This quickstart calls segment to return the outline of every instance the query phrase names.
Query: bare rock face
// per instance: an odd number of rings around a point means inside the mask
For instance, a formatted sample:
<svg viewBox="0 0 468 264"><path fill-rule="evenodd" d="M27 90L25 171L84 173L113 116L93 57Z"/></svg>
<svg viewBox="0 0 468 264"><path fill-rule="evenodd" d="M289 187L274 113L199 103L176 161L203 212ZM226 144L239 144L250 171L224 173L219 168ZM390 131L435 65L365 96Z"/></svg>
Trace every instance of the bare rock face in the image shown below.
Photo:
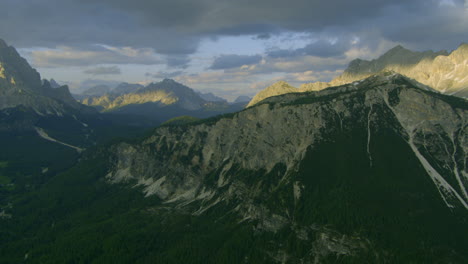
<svg viewBox="0 0 468 264"><path fill-rule="evenodd" d="M368 61L356 60L350 63L349 67L343 74L332 81L334 85L347 83L362 79L381 71L389 70L397 72L433 88L438 91L449 94L464 97L468 97L468 44L462 44L455 50L449 54L446 51L436 52L429 51L425 52L413 52L398 46L389 51L376 60Z"/></svg>
<svg viewBox="0 0 468 264"><path fill-rule="evenodd" d="M369 61L359 59L353 60L343 74L334 79L330 83L322 82L304 84L298 89L276 89L275 92L269 92L269 88L259 92L249 104L251 106L269 97L292 92L297 92L318 91L332 86L336 86L354 82L371 76L380 72L393 71L406 76L434 89L443 93L468 98L468 44L462 44L455 50L449 54L445 51L435 52L431 51L421 52L414 52L399 46L393 48L377 59Z"/></svg>
<svg viewBox="0 0 468 264"><path fill-rule="evenodd" d="M20 105L31 108L37 113L41 115L63 115L69 109L80 110L84 107L75 101L72 97L67 86L63 86L56 88L52 88L52 85L47 81L42 82L39 73L29 65L27 61L19 55L15 48L9 46L2 40L0 40L0 109L12 108Z"/></svg>
<svg viewBox="0 0 468 264"><path fill-rule="evenodd" d="M272 85L259 92L258 94L254 96L247 106L248 107L252 106L266 98L283 94L287 93L300 92L296 87L290 86L287 82L283 81L279 81Z"/></svg>
<svg viewBox="0 0 468 264"><path fill-rule="evenodd" d="M439 214L468 211L468 180L466 164L468 148L468 105L464 99L437 93L427 87L399 74L387 72L356 82L319 91L288 94L270 97L258 104L228 117L207 120L198 124L160 127L142 141L114 144L110 149L108 172L105 178L109 184L124 184L142 191L145 196L158 196L163 208L176 208L194 216L236 215L239 224L250 223L255 234L287 232L296 241L302 241L310 248L305 263L326 263L325 259L336 256L345 258L376 251L374 241L356 231L344 233L322 225L299 221L310 216L313 222L323 216L327 224L338 215L338 224L353 218L364 212L374 214L376 218L388 213L391 220L403 211L404 216L395 222L406 221L400 219L428 219L436 206ZM276 241L274 250L266 252L274 262L298 263L304 255L297 256ZM284 82L276 87L288 87Z"/></svg>
<svg viewBox="0 0 468 264"><path fill-rule="evenodd" d="M216 121L192 126L171 126L158 128L153 135L141 143L133 145L125 143L114 147L115 159L112 171L107 175L107 179L112 182L136 181L138 186L142 186L146 195L157 195L166 202L204 200L207 204L220 202L216 199L229 199L251 189L231 176L234 169L247 171L260 170L271 173L278 164L284 164L284 178L288 173L296 170L310 148L325 139L331 130L342 129L352 126L357 112L363 112L368 136L367 145L369 161L372 167L372 154L368 147L372 142L371 124L382 118L375 109L386 109L384 113L394 119L399 133L407 142L418 158L439 191L443 199L449 207L459 206L468 210L467 183L465 163L460 161L465 160L468 149L466 127L468 116L466 105L458 108L437 97L435 93L417 87L422 86L403 76L393 73L388 73L368 78L361 82L310 93L304 100L305 93L290 94L267 99L261 104L236 114L231 118L223 118ZM423 154L423 147L434 157L441 157L431 165ZM205 185L206 176L216 174L216 186ZM439 173L433 168L442 166L450 169L445 173ZM441 155L445 148L451 154L448 159ZM227 192L218 190L224 186L230 186ZM441 135L431 141L427 140L435 135ZM279 87L283 87L285 83L280 83ZM330 104L330 97L334 98ZM336 127L330 125L335 122Z"/></svg>

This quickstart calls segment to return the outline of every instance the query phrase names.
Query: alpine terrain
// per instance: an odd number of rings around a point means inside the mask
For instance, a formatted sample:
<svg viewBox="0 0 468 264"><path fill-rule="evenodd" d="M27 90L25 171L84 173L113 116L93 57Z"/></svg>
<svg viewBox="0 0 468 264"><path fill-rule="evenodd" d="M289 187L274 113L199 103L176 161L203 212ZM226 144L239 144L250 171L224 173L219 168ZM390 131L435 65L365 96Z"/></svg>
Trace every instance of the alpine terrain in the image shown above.
<svg viewBox="0 0 468 264"><path fill-rule="evenodd" d="M386 71L359 81L318 91L286 94L266 99L238 113L180 124L162 125L143 138L119 141L86 153L78 165L56 176L40 188L9 202L0 226L1 256L7 262L17 263L26 260L33 263L267 263L467 263L468 235L467 231L468 211L467 137L468 105L466 99L442 94L396 72Z"/></svg>
<svg viewBox="0 0 468 264"><path fill-rule="evenodd" d="M4 41L0 39L0 189L0 209L5 206L7 200L16 195L26 193L46 181L53 175L70 167L80 158L81 153L99 143L106 142L116 137L142 135L145 130L146 121L134 119L130 120L124 117L117 119L110 116L102 116L95 109L78 103L71 95L67 86L60 86L54 81L41 80L39 73L29 65L27 61L19 55L15 48L7 45Z"/></svg>
<svg viewBox="0 0 468 264"><path fill-rule="evenodd" d="M90 91L86 91L84 95L90 95L81 99L81 103L94 107L101 112L109 114L142 116L159 124L176 117L187 115L198 118L204 118L221 114L238 111L245 107L245 102L236 103L230 104L225 100L210 93L206 94L199 93L188 87L171 79L165 79L160 82L152 83L145 87L140 85L122 84L111 90L105 90L99 87L95 87Z"/></svg>
<svg viewBox="0 0 468 264"><path fill-rule="evenodd" d="M394 71L413 79L423 84L431 87L443 93L468 98L468 78L466 73L468 72L468 44L461 45L455 50L450 53L446 51L435 52L431 51L421 52L413 52L399 45L390 50L377 59L369 61L358 59L351 61L344 73L334 79L330 82L320 82L304 84L297 89L282 81L267 88L256 95L247 106L251 106L268 97L293 92L304 92L321 90L328 87L346 84L363 79L383 71ZM283 90L278 87L285 87Z"/></svg>

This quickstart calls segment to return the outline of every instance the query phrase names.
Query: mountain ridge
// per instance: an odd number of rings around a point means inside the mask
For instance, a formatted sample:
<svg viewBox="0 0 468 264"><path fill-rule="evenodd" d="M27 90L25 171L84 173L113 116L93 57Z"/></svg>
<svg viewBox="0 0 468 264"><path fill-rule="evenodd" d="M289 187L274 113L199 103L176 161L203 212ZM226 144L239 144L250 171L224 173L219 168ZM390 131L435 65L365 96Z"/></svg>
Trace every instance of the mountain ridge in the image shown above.
<svg viewBox="0 0 468 264"><path fill-rule="evenodd" d="M266 98L272 96L292 92L303 92L320 90L361 80L380 72L390 71L394 71L409 77L440 92L461 97L468 97L468 78L465 77L468 72L468 44L462 43L458 48L449 53L444 50L437 52L430 51L420 52L413 52L399 45L391 49L376 59L369 61L360 59L356 59L350 62L348 68L339 76L328 82L319 82L304 84L295 90L291 89L277 90L270 95L267 88L259 93L249 102L248 107L253 105Z"/></svg>
<svg viewBox="0 0 468 264"><path fill-rule="evenodd" d="M466 227L468 219L466 170L468 103L463 99L438 93L429 88L395 72L385 72L360 81L319 91L292 93L271 97L243 111L204 120L195 120L187 117L157 128L143 138L117 141L87 153L74 168L56 176L42 188L4 210L10 217L0 228L11 233L4 248L0 248L1 255L15 263L24 259L24 252L42 262L72 262L77 259L105 262L109 261L181 263L390 263L464 263L468 259ZM113 246L103 248L102 241Z"/></svg>
<svg viewBox="0 0 468 264"><path fill-rule="evenodd" d="M8 45L2 40L0 46L0 109L13 108L22 105L26 107L30 107L40 115L63 115L71 111L91 113L95 111L92 109L80 104L74 100L70 93L68 86L62 86L57 88L53 88L50 82L46 80L42 81L39 73L33 68L29 64L25 59L21 57L14 47Z"/></svg>

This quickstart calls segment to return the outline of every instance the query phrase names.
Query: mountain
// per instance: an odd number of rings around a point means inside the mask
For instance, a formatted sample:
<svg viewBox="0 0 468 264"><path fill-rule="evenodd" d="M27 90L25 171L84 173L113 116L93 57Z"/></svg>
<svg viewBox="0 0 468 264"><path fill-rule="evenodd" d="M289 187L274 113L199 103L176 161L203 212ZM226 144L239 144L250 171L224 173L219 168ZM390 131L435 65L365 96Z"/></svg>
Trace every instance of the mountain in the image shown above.
<svg viewBox="0 0 468 264"><path fill-rule="evenodd" d="M247 96L238 96L234 101L233 103L247 103L251 101L252 99L251 97Z"/></svg>
<svg viewBox="0 0 468 264"><path fill-rule="evenodd" d="M63 262L184 263L467 263L468 234L466 228L468 217L468 204L466 167L468 102L463 99L438 93L411 79L393 72L384 72L361 81L313 92L293 93L272 97L240 112L214 118L165 125L158 128L144 138L117 142L88 154L79 164L23 198L11 201L11 206L2 206L4 217L0 226L1 240L0 255L5 262L18 263L29 257L32 262L51 263Z"/></svg>
<svg viewBox="0 0 468 264"><path fill-rule="evenodd" d="M468 97L468 78L466 78L468 71L468 44L462 44L455 50L450 53L446 51L435 52L431 51L419 52L413 52L399 45L391 49L375 60L369 61L358 59L351 61L347 69L339 76L328 83L322 82L303 84L299 89L293 90L289 88L282 91L278 89L273 93L265 92L261 92L255 96L248 106L251 106L268 97L291 92L299 92L316 91L324 89L328 87L346 84L363 79L380 72L385 71L394 71L413 79L440 92L461 97Z"/></svg>
<svg viewBox="0 0 468 264"><path fill-rule="evenodd" d="M288 84L287 82L283 81L279 81L269 86L255 95L252 99L247 106L248 107L252 106L256 104L266 98L268 98L274 96L281 95L287 93L292 93L299 92L298 89Z"/></svg>
<svg viewBox="0 0 468 264"><path fill-rule="evenodd" d="M67 86L57 86L56 81L41 80L40 74L28 64L26 60L19 55L15 48L7 45L4 41L0 40L0 170L0 208L6 199L29 192L41 185L54 175L68 168L78 161L85 149L91 148L96 144L106 142L115 137L141 135L147 125L146 121L121 116L117 119L113 117L100 115L95 109L78 103L71 95Z"/></svg>
<svg viewBox="0 0 468 264"><path fill-rule="evenodd" d="M238 111L242 109L242 105L230 105L225 100L221 101L208 101L202 98L199 93L188 87L171 79L166 79L157 83L152 83L145 87L137 87L139 89L129 90L125 93L121 94L111 92L102 96L90 97L80 100L83 104L94 107L104 113L125 114L143 116L156 122L161 123L175 117L188 115L199 118L204 118L215 115Z"/></svg>
<svg viewBox="0 0 468 264"><path fill-rule="evenodd" d="M87 105L100 107L106 111L110 111L131 105L150 103L155 103L162 106L175 104L184 109L191 110L201 109L202 105L205 101L196 93L191 89L170 79L166 79L158 83L153 83L144 88L137 91L121 95L107 94L101 97L93 97L85 99L81 102Z"/></svg>
<svg viewBox="0 0 468 264"><path fill-rule="evenodd" d="M445 51L435 52L430 51L422 52L413 52L400 46L395 47L377 59L371 61L359 60L355 60L351 62L347 70L339 77L335 80L335 83L347 83L358 80L376 73L383 70L393 70L418 81L439 91L447 94L451 94L463 97L468 97L468 78L465 78L468 72L468 44L463 44L449 54Z"/></svg>
<svg viewBox="0 0 468 264"><path fill-rule="evenodd" d="M15 48L9 46L2 40L0 40L0 110L20 106L30 108L40 115L63 115L70 111L81 111L90 112L93 110L76 102L71 95L67 86L62 86L54 89L48 81L42 82L39 73L29 65L27 61L18 54Z"/></svg>
<svg viewBox="0 0 468 264"><path fill-rule="evenodd" d="M54 79L51 79L49 82L52 88L57 88L61 87L61 85L57 83Z"/></svg>
<svg viewBox="0 0 468 264"><path fill-rule="evenodd" d="M227 100L223 98L217 96L212 93L204 93L198 92L198 93L202 99L208 102L220 102L227 103Z"/></svg>

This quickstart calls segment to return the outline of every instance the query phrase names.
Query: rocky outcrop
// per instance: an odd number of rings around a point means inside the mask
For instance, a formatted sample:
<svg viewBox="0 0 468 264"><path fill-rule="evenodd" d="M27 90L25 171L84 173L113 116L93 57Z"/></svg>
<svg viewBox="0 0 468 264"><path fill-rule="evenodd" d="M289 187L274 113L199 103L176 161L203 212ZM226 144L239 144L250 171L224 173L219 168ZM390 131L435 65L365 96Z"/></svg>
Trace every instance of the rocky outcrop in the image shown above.
<svg viewBox="0 0 468 264"><path fill-rule="evenodd" d="M254 96L247 106L248 107L252 106L266 98L283 94L288 93L300 92L300 91L286 82L284 81L279 81L261 91Z"/></svg>
<svg viewBox="0 0 468 264"><path fill-rule="evenodd" d="M421 83L431 87L438 91L448 94L464 97L468 96L468 59L468 44L462 44L455 50L449 54L445 51L437 52L428 51L426 52L413 52L400 46L395 47L377 59L372 61L356 60L351 62L347 70L340 76L332 81L333 85L348 83L365 78L373 74L386 70L392 70L416 80Z"/></svg>
<svg viewBox="0 0 468 264"><path fill-rule="evenodd" d="M9 46L2 40L0 40L0 109L12 108L19 106L29 107L40 115L63 115L70 110L92 112L92 108L91 110L76 102L71 95L67 86L62 86L54 89L51 84L47 81L42 82L39 73L29 65L27 61L19 55L15 48Z"/></svg>
<svg viewBox="0 0 468 264"><path fill-rule="evenodd" d="M286 89L277 89L273 92L269 92L269 87L257 94L248 106L252 106L262 100L269 97L292 92L297 92L318 91L333 86L341 85L361 80L380 72L389 71L393 71L406 76L445 94L455 95L461 97L468 97L468 44L462 44L455 50L450 53L446 51L435 52L431 51L421 52L413 52L399 45L390 50L376 60L369 61L358 59L351 61L347 69L341 75L329 82L320 82L304 84L298 89L293 89L289 87Z"/></svg>

